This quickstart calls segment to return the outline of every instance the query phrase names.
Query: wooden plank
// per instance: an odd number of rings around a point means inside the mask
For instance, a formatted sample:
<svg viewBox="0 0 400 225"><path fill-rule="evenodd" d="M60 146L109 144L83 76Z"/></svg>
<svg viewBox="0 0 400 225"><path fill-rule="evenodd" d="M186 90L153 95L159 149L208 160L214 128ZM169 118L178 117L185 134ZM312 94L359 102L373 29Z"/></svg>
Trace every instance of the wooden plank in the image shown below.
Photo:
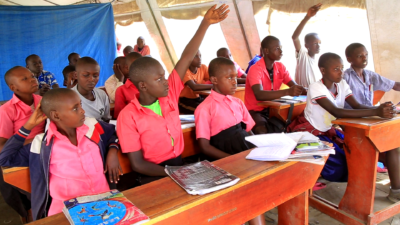
<svg viewBox="0 0 400 225"><path fill-rule="evenodd" d="M18 187L18 188L31 193L30 176L29 167L18 167L6 168L2 167L3 173L3 177L4 181L13 185L14 186Z"/></svg>
<svg viewBox="0 0 400 225"><path fill-rule="evenodd" d="M386 92L378 90L377 90L375 91L374 92L373 105L374 105L378 104Z"/></svg>
<svg viewBox="0 0 400 225"><path fill-rule="evenodd" d="M125 191L124 195L152 219L148 224L242 224L256 216L304 193L314 185L321 171L323 166L314 164L295 162L265 162L248 160L244 159L250 150L213 162L218 166L240 178L239 183L231 187L202 196L194 196L188 194L168 177L148 184ZM31 224L68 224L67 218L62 213L37 221ZM299 199L294 199L300 211L306 211L307 199ZM294 223L295 224L308 224L308 222ZM287 213L280 209L278 213Z"/></svg>
<svg viewBox="0 0 400 225"><path fill-rule="evenodd" d="M359 128L367 130L376 129L380 129L378 128L390 126L394 124L400 123L400 115L397 115L397 116L391 119L382 118L378 117L355 118L343 118L332 121L333 124L341 125L346 126L350 126Z"/></svg>
<svg viewBox="0 0 400 225"><path fill-rule="evenodd" d="M295 197L278 206L278 219L279 225L295 225L308 224L308 197L309 199L308 191L306 191Z"/></svg>
<svg viewBox="0 0 400 225"><path fill-rule="evenodd" d="M264 101L257 104L265 108L269 108L270 112L270 117L276 117L281 120L285 122L288 118L288 116L290 105L291 104L277 102L269 101ZM291 119L292 121L302 114L306 106L306 102L303 102L299 103L295 103L294 106Z"/></svg>

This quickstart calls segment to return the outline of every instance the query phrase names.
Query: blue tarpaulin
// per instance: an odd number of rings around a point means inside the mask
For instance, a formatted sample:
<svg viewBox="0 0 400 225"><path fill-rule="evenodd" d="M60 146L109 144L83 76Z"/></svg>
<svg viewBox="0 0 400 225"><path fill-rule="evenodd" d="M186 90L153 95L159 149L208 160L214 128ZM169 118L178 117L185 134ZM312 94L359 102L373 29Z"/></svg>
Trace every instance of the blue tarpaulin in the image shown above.
<svg viewBox="0 0 400 225"><path fill-rule="evenodd" d="M106 4L94 4L63 6L0 6L0 29L1 33L0 38L0 100L8 100L13 96L4 80L4 75L7 70L17 65L26 66L25 59L28 55L35 54L39 55L42 60L44 70L52 72L56 76L59 86L62 87L63 79L62 71L64 67L68 65L68 55L74 51L82 56L89 56L95 59L99 64L101 69L100 74L100 80L97 86L102 86L107 78L113 74L112 66L116 55L116 44L114 28L114 21L112 7L110 3Z"/></svg>

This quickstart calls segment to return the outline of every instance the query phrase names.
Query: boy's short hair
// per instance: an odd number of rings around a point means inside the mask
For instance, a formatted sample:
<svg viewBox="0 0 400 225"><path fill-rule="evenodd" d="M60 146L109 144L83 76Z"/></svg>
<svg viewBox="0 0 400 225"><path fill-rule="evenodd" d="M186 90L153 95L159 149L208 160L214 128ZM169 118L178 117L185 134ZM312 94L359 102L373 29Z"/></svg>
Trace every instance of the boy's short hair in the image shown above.
<svg viewBox="0 0 400 225"><path fill-rule="evenodd" d="M269 35L267 36L262 40L261 44L262 48L268 48L271 42L274 41L279 41L279 39L274 36Z"/></svg>
<svg viewBox="0 0 400 225"><path fill-rule="evenodd" d="M324 54L320 56L318 63L318 67L321 68L321 67L323 68L327 68L328 64L329 66L329 61L333 60L334 59L340 59L342 58L338 55L334 53L324 53Z"/></svg>
<svg viewBox="0 0 400 225"><path fill-rule="evenodd" d="M4 76L5 81L8 86L9 86L9 81L11 77L11 76L13 73L13 71L19 68L26 68L22 66L16 66L12 68L7 71Z"/></svg>
<svg viewBox="0 0 400 225"><path fill-rule="evenodd" d="M319 35L316 33L308 33L305 37L304 39L305 43L309 43L314 38Z"/></svg>
<svg viewBox="0 0 400 225"><path fill-rule="evenodd" d="M126 58L127 59L130 61L135 60L142 57L142 55L140 53L136 52L132 52L125 56Z"/></svg>
<svg viewBox="0 0 400 225"><path fill-rule="evenodd" d="M366 48L365 47L363 44L359 43L353 43L351 44L346 48L345 53L346 57L350 57L355 50L361 47L362 47Z"/></svg>
<svg viewBox="0 0 400 225"><path fill-rule="evenodd" d="M78 55L78 53L72 52L74 53L70 53L68 56L68 61L71 62L71 58L75 55Z"/></svg>
<svg viewBox="0 0 400 225"><path fill-rule="evenodd" d="M78 60L76 64L75 69L78 70L78 68L82 65L86 64L99 65L96 60L90 57L83 57L79 59Z"/></svg>
<svg viewBox="0 0 400 225"><path fill-rule="evenodd" d="M147 76L149 69L150 68L161 64L155 59L150 57L141 57L133 62L130 66L129 71L129 77L133 84L137 87L138 83L143 80L145 76Z"/></svg>
<svg viewBox="0 0 400 225"><path fill-rule="evenodd" d="M229 51L229 49L225 47L220 48L217 52L217 56L221 55L223 51Z"/></svg>
<svg viewBox="0 0 400 225"><path fill-rule="evenodd" d="M62 72L65 78L66 77L67 77L68 74L72 72L76 71L75 66L69 65L65 67Z"/></svg>
<svg viewBox="0 0 400 225"><path fill-rule="evenodd" d="M120 64L122 63L120 62L125 63L125 57L124 56L120 56L116 58L115 59L113 63L116 64Z"/></svg>
<svg viewBox="0 0 400 225"><path fill-rule="evenodd" d="M125 56L129 54L129 52L133 51L133 47L128 45L129 46L127 46L123 49L123 53Z"/></svg>
<svg viewBox="0 0 400 225"><path fill-rule="evenodd" d="M57 89L52 89L45 93L41 101L41 108L44 114L48 117L49 117L50 110L51 111L57 109L58 104L62 103L64 101L62 101L64 97L68 97L72 94L76 94L76 92L71 89L65 88L55 88Z"/></svg>
<svg viewBox="0 0 400 225"><path fill-rule="evenodd" d="M210 63L208 69L209 76L216 76L221 68L221 66L225 65L230 66L235 66L233 62L230 60L226 58L222 57L220 57L213 59Z"/></svg>
<svg viewBox="0 0 400 225"><path fill-rule="evenodd" d="M29 60L34 57L39 57L39 56L35 54L32 54L28 56L28 58L27 56L25 60L26 64L27 66L29 61Z"/></svg>

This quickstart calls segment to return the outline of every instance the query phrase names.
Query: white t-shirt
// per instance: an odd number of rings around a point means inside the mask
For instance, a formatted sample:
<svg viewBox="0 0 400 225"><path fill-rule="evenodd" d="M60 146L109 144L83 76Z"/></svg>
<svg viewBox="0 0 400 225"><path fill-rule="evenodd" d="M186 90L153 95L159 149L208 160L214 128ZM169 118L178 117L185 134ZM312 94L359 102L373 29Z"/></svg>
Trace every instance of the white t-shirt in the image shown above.
<svg viewBox="0 0 400 225"><path fill-rule="evenodd" d="M312 58L308 55L308 51L305 47L301 47L301 48L298 53L296 50L297 67L296 65L295 79L296 83L305 87L309 87L309 85L313 83L322 79L322 75L318 67L318 60Z"/></svg>
<svg viewBox="0 0 400 225"><path fill-rule="evenodd" d="M76 85L71 89L77 92L82 102L82 107L85 111L85 116L94 118L98 120L106 121L111 119L110 112L110 106L109 99L107 95L103 90L96 88L93 89L93 93L95 98L94 102L87 99L80 94L77 89L78 85Z"/></svg>
<svg viewBox="0 0 400 225"><path fill-rule="evenodd" d="M335 120L336 118L318 104L316 100L324 98L328 98L337 108L344 108L346 98L352 95L352 91L346 81L342 78L341 82L334 84L337 90L337 94L336 96L328 90L321 80L318 81L310 85L307 96L307 104L305 110L305 118L310 122L313 127L322 132L328 131L332 126L331 121Z"/></svg>

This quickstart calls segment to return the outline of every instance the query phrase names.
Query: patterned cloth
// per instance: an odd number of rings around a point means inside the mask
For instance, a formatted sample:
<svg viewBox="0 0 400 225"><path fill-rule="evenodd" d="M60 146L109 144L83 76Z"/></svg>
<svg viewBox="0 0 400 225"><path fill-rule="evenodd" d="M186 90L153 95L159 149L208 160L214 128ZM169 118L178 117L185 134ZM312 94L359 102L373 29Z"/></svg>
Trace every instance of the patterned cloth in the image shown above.
<svg viewBox="0 0 400 225"><path fill-rule="evenodd" d="M41 74L38 76L39 90L44 84L48 84L51 88L54 84L58 84L56 79L53 73L52 73L48 71L43 70Z"/></svg>

